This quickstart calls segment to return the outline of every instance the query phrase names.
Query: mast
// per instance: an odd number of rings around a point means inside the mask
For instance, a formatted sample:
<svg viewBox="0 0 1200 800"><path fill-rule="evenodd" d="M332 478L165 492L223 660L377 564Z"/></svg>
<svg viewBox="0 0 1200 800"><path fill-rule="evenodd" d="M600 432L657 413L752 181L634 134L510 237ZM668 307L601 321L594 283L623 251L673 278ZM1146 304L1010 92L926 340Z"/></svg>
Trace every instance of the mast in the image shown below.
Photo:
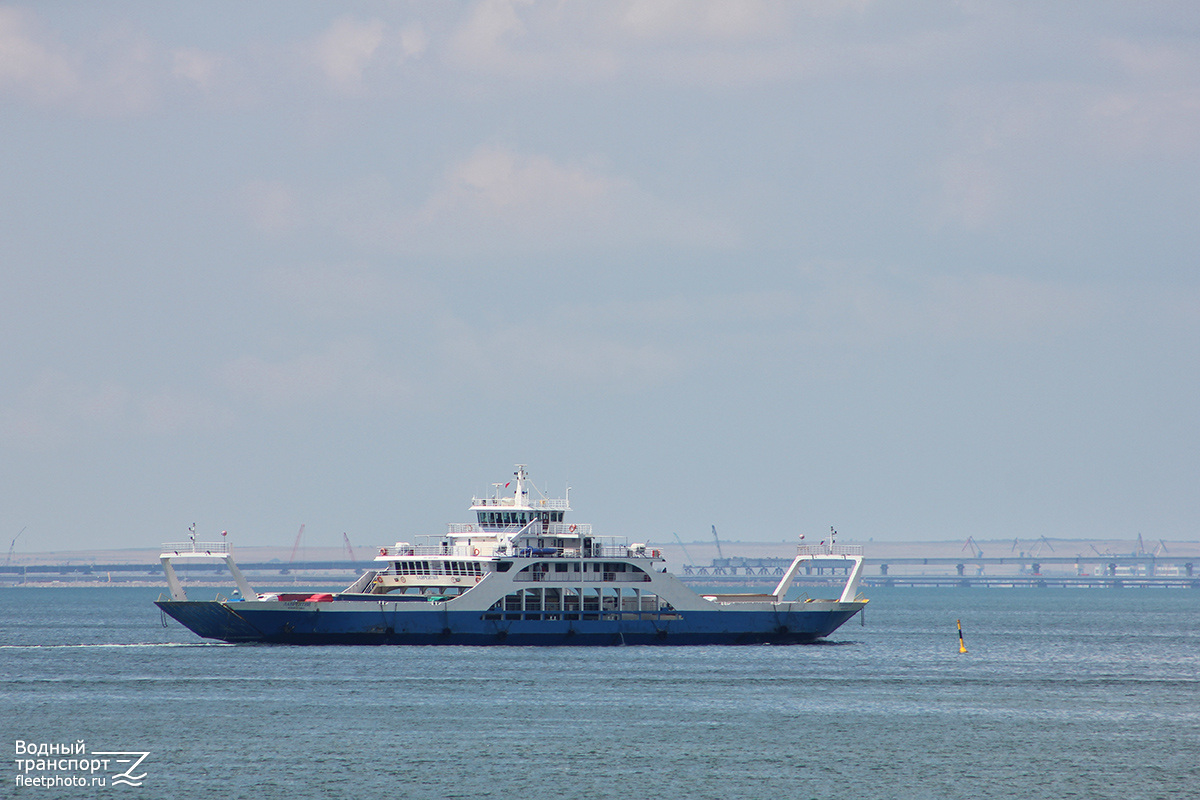
<svg viewBox="0 0 1200 800"><path fill-rule="evenodd" d="M516 464L517 470L515 474L516 480L515 500L514 501L515 507L521 507L527 505L527 501L525 499L527 492L525 488L525 481L527 477L526 465L522 464Z"/></svg>

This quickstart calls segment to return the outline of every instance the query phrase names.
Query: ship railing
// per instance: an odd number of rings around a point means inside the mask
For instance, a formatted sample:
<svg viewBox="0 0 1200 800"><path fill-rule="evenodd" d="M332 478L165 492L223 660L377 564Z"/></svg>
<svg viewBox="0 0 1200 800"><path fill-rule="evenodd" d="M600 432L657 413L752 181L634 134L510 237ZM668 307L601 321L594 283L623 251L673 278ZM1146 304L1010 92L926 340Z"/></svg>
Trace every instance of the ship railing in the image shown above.
<svg viewBox="0 0 1200 800"><path fill-rule="evenodd" d="M489 557L496 555L523 557L581 558L630 558L661 557L660 551L647 548L634 548L627 545L605 545L595 544L586 548L533 547L518 544L511 547L485 547L461 545L423 545L387 546L379 548L377 557L398 558L431 557Z"/></svg>
<svg viewBox="0 0 1200 800"><path fill-rule="evenodd" d="M583 548L565 548L518 546L513 548L510 554L523 557L592 558L626 558L661 557L660 551L643 548L633 548L626 545L609 546L599 545Z"/></svg>
<svg viewBox="0 0 1200 800"><path fill-rule="evenodd" d="M542 509L557 510L569 510L569 502L565 499L555 499L543 498L528 501L525 505L515 505L512 496L496 498L472 498L472 507L501 508L507 508L515 510Z"/></svg>
<svg viewBox="0 0 1200 800"><path fill-rule="evenodd" d="M567 536L591 536L593 528L592 524L586 523L552 523L546 528L545 535L550 536L562 537Z"/></svg>
<svg viewBox="0 0 1200 800"><path fill-rule="evenodd" d="M788 589L803 563L821 560L836 560L848 563L851 567L847 572L847 580L838 599L841 603L853 602L857 596L857 588L861 578L864 561L863 556L863 547L859 545L839 545L823 542L816 545L800 545L797 549L797 554L773 593L776 603L782 603Z"/></svg>
<svg viewBox="0 0 1200 800"><path fill-rule="evenodd" d="M379 548L378 555L397 558L428 556L451 556L463 557L481 554L474 552L480 548L461 545L448 546L432 545L408 545L401 547L390 546Z"/></svg>
<svg viewBox="0 0 1200 800"><path fill-rule="evenodd" d="M256 593L248 583L235 563L232 553L232 545L228 541L212 542L200 542L190 539L185 542L174 542L164 543L160 558L173 601L187 601L186 593L172 563L174 559L194 560L217 559L225 563L243 597L250 598L258 597Z"/></svg>
<svg viewBox="0 0 1200 800"><path fill-rule="evenodd" d="M592 535L593 525L586 523L550 523L544 526L537 519L524 526L517 525L466 523L448 523L447 528L448 533L456 535L478 533L486 535L512 535L529 527L531 533L541 536L568 537L588 537Z"/></svg>
<svg viewBox="0 0 1200 800"><path fill-rule="evenodd" d="M816 556L824 555L843 556L863 556L863 546L856 545L818 544L816 545L800 545L797 550L797 555Z"/></svg>
<svg viewBox="0 0 1200 800"><path fill-rule="evenodd" d="M224 555L232 552L232 544L226 541L214 542L199 542L190 540L185 542L169 543L164 543L162 547L163 552L178 555L196 554L201 555Z"/></svg>
<svg viewBox="0 0 1200 800"><path fill-rule="evenodd" d="M518 525L486 525L475 523L450 523L446 526L449 534L467 534L476 533L491 536L499 534L513 534L522 530L524 526Z"/></svg>

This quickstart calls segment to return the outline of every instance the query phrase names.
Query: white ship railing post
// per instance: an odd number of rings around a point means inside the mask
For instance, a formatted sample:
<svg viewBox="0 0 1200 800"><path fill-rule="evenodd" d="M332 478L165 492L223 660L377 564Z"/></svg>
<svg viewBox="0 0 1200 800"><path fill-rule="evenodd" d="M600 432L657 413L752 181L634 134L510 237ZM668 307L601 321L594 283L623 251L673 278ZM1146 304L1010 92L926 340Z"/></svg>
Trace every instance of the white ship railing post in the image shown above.
<svg viewBox="0 0 1200 800"><path fill-rule="evenodd" d="M852 569L839 601L845 603L854 601L856 597L858 587L863 569L863 557L859 556L855 556L851 558L854 562Z"/></svg>
<svg viewBox="0 0 1200 800"><path fill-rule="evenodd" d="M225 562L242 596L243 600L258 600L258 593L252 588L241 572L234 561L231 551L225 557Z"/></svg>
<svg viewBox="0 0 1200 800"><path fill-rule="evenodd" d="M773 593L776 603L782 603L787 591L799 569L802 562L806 560L810 560L811 556L798 552Z"/></svg>
<svg viewBox="0 0 1200 800"><path fill-rule="evenodd" d="M173 601L186 601L187 597L184 589L172 565L170 556L164 553L161 557L161 561L166 577Z"/></svg>
<svg viewBox="0 0 1200 800"><path fill-rule="evenodd" d="M799 545L797 554L772 594L776 603L782 603L786 594L802 563L806 561L817 562L821 561L854 562L847 576L847 581L840 595L839 602L854 602L862 574L864 561L861 546L854 545L846 546L828 544L823 542L819 545Z"/></svg>
<svg viewBox="0 0 1200 800"><path fill-rule="evenodd" d="M209 543L197 542L192 538L186 543L165 543L160 558L173 600L178 601L187 601L187 595L171 561L178 558L210 560L223 560L243 598L247 600L257 600L258 593L252 588L234 561L231 545L227 541Z"/></svg>

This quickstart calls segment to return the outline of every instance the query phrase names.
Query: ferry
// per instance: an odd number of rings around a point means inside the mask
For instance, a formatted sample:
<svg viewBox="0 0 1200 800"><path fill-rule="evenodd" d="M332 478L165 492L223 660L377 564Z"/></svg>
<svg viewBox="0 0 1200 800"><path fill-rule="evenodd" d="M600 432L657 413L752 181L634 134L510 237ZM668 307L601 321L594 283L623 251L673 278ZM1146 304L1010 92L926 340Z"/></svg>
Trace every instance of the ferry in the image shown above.
<svg viewBox="0 0 1200 800"><path fill-rule="evenodd" d="M591 524L568 521L570 489L562 499L548 498L531 483L524 465L518 465L511 481L495 485L491 497L472 498L470 522L449 525L445 534L379 548L372 566L343 591L334 593L257 593L237 568L229 542L195 542L194 529L190 541L164 545L161 560L171 594L155 602L162 611L202 637L231 643L449 645L679 645L811 643L829 635L863 609L868 601L857 594L863 567L862 547L833 544L801 545L773 592L757 594L698 594L667 569L661 552L648 545L594 534ZM238 588L241 598L190 601L172 564L197 559L224 560ZM844 570L847 578L837 598L820 599L803 595L787 599L798 570L815 564Z"/></svg>

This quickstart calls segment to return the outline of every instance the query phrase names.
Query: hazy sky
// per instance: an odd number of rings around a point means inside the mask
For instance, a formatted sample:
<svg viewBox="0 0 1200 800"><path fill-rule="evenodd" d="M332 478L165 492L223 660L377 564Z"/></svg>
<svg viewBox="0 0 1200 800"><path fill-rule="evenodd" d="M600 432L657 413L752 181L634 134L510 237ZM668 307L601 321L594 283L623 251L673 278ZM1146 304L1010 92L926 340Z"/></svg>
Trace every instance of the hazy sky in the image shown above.
<svg viewBox="0 0 1200 800"><path fill-rule="evenodd" d="M39 3L0 6L0 536L26 550L143 546L228 530L236 544L289 546L302 522L308 546L373 545L440 531L521 461L555 497L570 483L576 519L636 541L707 538L710 524L731 540L780 540L837 528L852 539L1067 537L1197 539L1200 516L1200 13L1195 2L1091 2L508 2Z"/></svg>

